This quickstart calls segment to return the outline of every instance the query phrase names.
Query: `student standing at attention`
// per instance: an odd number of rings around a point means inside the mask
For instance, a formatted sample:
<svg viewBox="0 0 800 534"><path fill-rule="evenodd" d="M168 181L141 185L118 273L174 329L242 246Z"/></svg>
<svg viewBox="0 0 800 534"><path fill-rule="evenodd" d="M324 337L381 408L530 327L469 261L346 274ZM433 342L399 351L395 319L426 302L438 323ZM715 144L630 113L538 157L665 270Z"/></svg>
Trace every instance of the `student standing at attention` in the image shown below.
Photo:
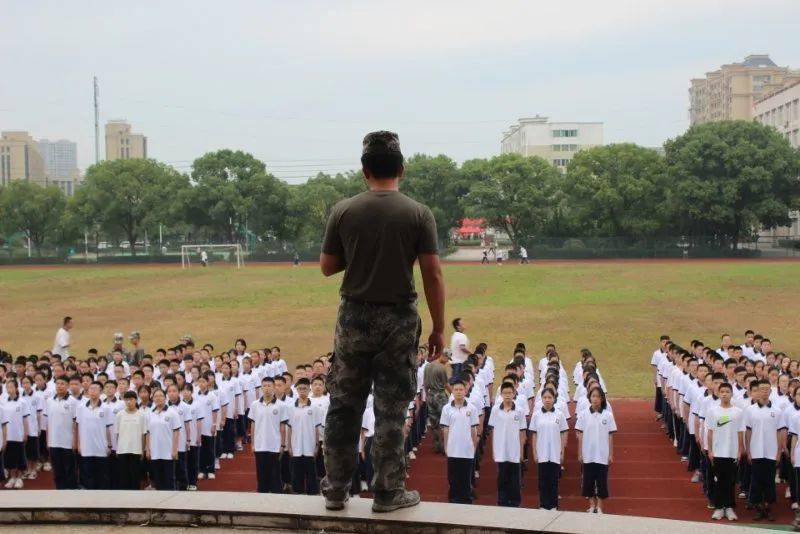
<svg viewBox="0 0 800 534"><path fill-rule="evenodd" d="M736 491L736 481L738 470L737 463L743 452L745 425L743 410L731 404L732 394L732 387L727 383L723 383L718 387L719 405L712 407L706 415L706 425L708 429L708 456L712 463L713 476L712 497L715 509L712 515L712 519L718 520L724 517L731 521L737 520L737 516L734 511Z"/></svg>
<svg viewBox="0 0 800 534"><path fill-rule="evenodd" d="M100 396L102 388L101 382L92 382L88 388L88 400L82 400L77 409L76 418L79 442L80 468L80 479L84 489L109 489L109 477L108 458L112 448L111 429L114 422L110 409L101 401Z"/></svg>
<svg viewBox="0 0 800 534"><path fill-rule="evenodd" d="M526 418L523 409L515 407L514 398L516 392L514 386L510 383L504 383L501 388L502 402L495 405L490 414L488 426L492 429L492 447L494 460L497 464L498 474L498 506L520 507L521 501L521 464L522 452L526 439Z"/></svg>
<svg viewBox="0 0 800 534"><path fill-rule="evenodd" d="M260 398L252 403L249 408L248 418L253 422L252 448L255 456L257 487L258 493L282 493L280 458L282 445L286 440L286 425L289 419L287 405L278 402L274 394L274 380L270 377L266 377L261 380Z"/></svg>
<svg viewBox="0 0 800 534"><path fill-rule="evenodd" d="M544 509L558 509L558 489L567 438L568 425L565 414L555 406L556 392L548 387L543 390L541 394L542 407L533 412L530 423L533 458L537 465L540 500L540 507Z"/></svg>
<svg viewBox="0 0 800 534"><path fill-rule="evenodd" d="M45 406L47 447L52 467L56 489L77 489L78 485L76 467L77 433L77 423L75 422L77 403L69 393L68 388L69 380L64 376L59 376L55 381L55 393L52 397L48 398Z"/></svg>
<svg viewBox="0 0 800 534"><path fill-rule="evenodd" d="M449 485L449 503L472 504L472 477L479 419L478 409L466 401L466 387L464 382L458 379L452 384L453 401L443 407L440 425L443 429L447 462L447 473Z"/></svg>
<svg viewBox="0 0 800 534"><path fill-rule="evenodd" d="M575 425L578 441L578 462L582 463L583 473L582 493L589 501L590 506L587 512L602 514L602 501L609 497L608 484L608 468L613 460L613 433L617 431L613 414L608 408L606 398L601 388L595 387L588 393L590 407L579 414Z"/></svg>
<svg viewBox="0 0 800 534"><path fill-rule="evenodd" d="M145 417L137 406L137 397L135 392L127 391L122 395L125 408L117 413L115 426L117 435L117 455L115 480L117 488L123 490L136 490L140 489L142 477L142 457L144 449L146 432Z"/></svg>
<svg viewBox="0 0 800 534"><path fill-rule="evenodd" d="M151 483L156 490L174 491L176 487L176 462L178 458L179 432L182 423L174 412L168 409L166 395L163 390L156 388L152 394L154 407L147 415L147 443L146 454L149 460Z"/></svg>
<svg viewBox="0 0 800 534"><path fill-rule="evenodd" d="M300 378L295 385L298 396L293 405L288 411L289 427L287 438L291 455L292 491L297 494L303 494L314 495L319 493L319 487L315 467L315 458L318 445L318 429L320 423L308 397L310 390L310 381L306 378Z"/></svg>
<svg viewBox="0 0 800 534"><path fill-rule="evenodd" d="M755 520L767 519L774 522L774 517L770 507L776 500L776 487L775 480L777 460L780 456L779 437L779 427L780 415L769 399L771 387L768 379L758 380L758 387L751 390L754 395L754 402L745 411L746 433L745 439L748 456L751 466L751 483L748 498L750 503L756 510Z"/></svg>

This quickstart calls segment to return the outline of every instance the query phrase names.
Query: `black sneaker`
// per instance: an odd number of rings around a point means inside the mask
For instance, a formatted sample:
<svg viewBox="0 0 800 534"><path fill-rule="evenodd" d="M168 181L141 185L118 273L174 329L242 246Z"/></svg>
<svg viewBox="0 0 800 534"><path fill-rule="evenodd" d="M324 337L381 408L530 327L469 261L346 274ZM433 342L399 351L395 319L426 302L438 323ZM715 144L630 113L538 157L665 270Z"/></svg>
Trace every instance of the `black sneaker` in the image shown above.
<svg viewBox="0 0 800 534"><path fill-rule="evenodd" d="M396 493L394 497L388 500L379 499L376 497L373 502L372 509L373 512L380 513L390 512L402 508L411 507L420 503L420 496L418 491L414 490L403 490L403 491Z"/></svg>

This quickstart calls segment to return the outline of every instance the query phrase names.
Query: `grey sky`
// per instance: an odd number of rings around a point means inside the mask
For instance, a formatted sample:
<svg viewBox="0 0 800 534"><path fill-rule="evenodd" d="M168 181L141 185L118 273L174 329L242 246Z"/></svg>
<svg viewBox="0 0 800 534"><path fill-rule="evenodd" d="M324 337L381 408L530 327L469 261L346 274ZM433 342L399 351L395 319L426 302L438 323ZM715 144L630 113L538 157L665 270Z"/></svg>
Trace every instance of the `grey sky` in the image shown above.
<svg viewBox="0 0 800 534"><path fill-rule="evenodd" d="M135 2L3 0L0 4L0 129L26 129L36 138L66 138L77 141L81 168L93 162L91 78L97 74L101 85L101 121L123 117L148 138L150 155L186 171L195 157L219 148L243 149L266 161L271 172L294 183L320 171L333 172L357 166L361 136L372 129L393 129L399 133L405 152L445 153L459 161L498 154L501 132L519 117L539 113L555 120L604 121L606 142L630 141L653 146L686 130L688 80L751 53L769 53L776 63L800 69L800 49L797 38L800 4L795 0L677 0L522 2L418 1L161 1L139 0Z"/></svg>

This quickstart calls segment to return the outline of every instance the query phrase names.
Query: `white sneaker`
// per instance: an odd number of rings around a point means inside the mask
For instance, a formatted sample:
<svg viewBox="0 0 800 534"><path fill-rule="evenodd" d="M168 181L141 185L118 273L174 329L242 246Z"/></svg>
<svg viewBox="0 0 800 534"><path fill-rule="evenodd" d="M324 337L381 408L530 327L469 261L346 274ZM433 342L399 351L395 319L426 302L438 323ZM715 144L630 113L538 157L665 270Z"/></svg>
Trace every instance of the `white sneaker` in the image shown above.
<svg viewBox="0 0 800 534"><path fill-rule="evenodd" d="M603 513L602 509L598 507L598 508L595 509L595 513L599 515L603 515Z"/></svg>
<svg viewBox="0 0 800 534"><path fill-rule="evenodd" d="M193 485L188 485L187 487L187 491L197 491L197 486Z"/></svg>
<svg viewBox="0 0 800 534"><path fill-rule="evenodd" d="M736 521L738 518L733 509L729 507L725 509L725 516L727 520L732 521Z"/></svg>
<svg viewBox="0 0 800 534"><path fill-rule="evenodd" d="M776 474L775 479L775 483L778 484L781 482L780 475L778 474Z"/></svg>
<svg viewBox="0 0 800 534"><path fill-rule="evenodd" d="M791 497L791 491L789 487L787 486L785 491L785 495L784 495L787 499Z"/></svg>
<svg viewBox="0 0 800 534"><path fill-rule="evenodd" d="M475 471L475 475L474 473L475 479L479 479L479 472L477 471Z"/></svg>
<svg viewBox="0 0 800 534"><path fill-rule="evenodd" d="M718 520L722 519L725 515L725 511L722 509L715 509L711 517L714 520Z"/></svg>
<svg viewBox="0 0 800 534"><path fill-rule="evenodd" d="M207 476L208 479L210 480L214 480L216 478L214 473L209 473Z"/></svg>
<svg viewBox="0 0 800 534"><path fill-rule="evenodd" d="M411 460L415 460L416 458L416 456L414 452L413 451L408 454L408 458Z"/></svg>
<svg viewBox="0 0 800 534"><path fill-rule="evenodd" d="M206 478L206 477L205 473L198 473L198 480L202 480Z"/></svg>
<svg viewBox="0 0 800 534"><path fill-rule="evenodd" d="M674 447L677 447L678 444L677 439L674 439L673 442Z"/></svg>
<svg viewBox="0 0 800 534"><path fill-rule="evenodd" d="M42 468L43 470L48 472L52 470L52 466L50 462L45 462Z"/></svg>
<svg viewBox="0 0 800 534"><path fill-rule="evenodd" d="M797 502L793 502L791 505L791 509L793 510L797 510L800 506Z"/></svg>
<svg viewBox="0 0 800 534"><path fill-rule="evenodd" d="M697 472L695 472L692 477L691 479L691 483L698 483L700 480L700 474Z"/></svg>
<svg viewBox="0 0 800 534"><path fill-rule="evenodd" d="M367 482L362 480L361 483L361 491L365 491L364 492L368 491L369 488Z"/></svg>
<svg viewBox="0 0 800 534"><path fill-rule="evenodd" d="M418 452L418 447L413 447L412 450L414 452Z"/></svg>
<svg viewBox="0 0 800 534"><path fill-rule="evenodd" d="M743 499L745 499L747 496L745 492L739 492L738 497L738 498Z"/></svg>
<svg viewBox="0 0 800 534"><path fill-rule="evenodd" d="M682 456L681 458L681 462L688 462L688 456Z"/></svg>
<svg viewBox="0 0 800 534"><path fill-rule="evenodd" d="M215 462L215 469L218 470L221 468L219 459L216 459Z"/></svg>
<svg viewBox="0 0 800 534"><path fill-rule="evenodd" d="M232 453L228 453L228 459L232 459L234 458L234 454Z"/></svg>
<svg viewBox="0 0 800 534"><path fill-rule="evenodd" d="M594 506L591 506L587 509L587 513L595 513L596 510Z"/></svg>
<svg viewBox="0 0 800 534"><path fill-rule="evenodd" d="M15 479L9 479L4 486L6 489L10 489L13 488L15 481Z"/></svg>
<svg viewBox="0 0 800 534"><path fill-rule="evenodd" d="M21 478L17 478L15 482L14 487L16 489L22 489L23 487L23 481Z"/></svg>

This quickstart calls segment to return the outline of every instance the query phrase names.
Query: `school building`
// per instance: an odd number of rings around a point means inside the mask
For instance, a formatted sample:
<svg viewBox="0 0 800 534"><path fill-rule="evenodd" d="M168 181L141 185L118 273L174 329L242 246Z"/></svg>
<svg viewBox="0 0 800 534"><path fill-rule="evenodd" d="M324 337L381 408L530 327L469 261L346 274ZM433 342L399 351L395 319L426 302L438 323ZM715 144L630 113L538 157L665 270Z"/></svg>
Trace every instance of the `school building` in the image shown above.
<svg viewBox="0 0 800 534"><path fill-rule="evenodd" d="M501 154L514 153L526 156L539 156L550 162L560 170L565 171L567 166L578 151L595 146L603 145L603 122L550 122L547 117L537 115L530 118L521 118L504 133L501 143Z"/></svg>
<svg viewBox="0 0 800 534"><path fill-rule="evenodd" d="M111 161L122 159L147 159L147 138L141 134L133 133L131 125L124 120L111 120L106 124L105 129L106 160Z"/></svg>

